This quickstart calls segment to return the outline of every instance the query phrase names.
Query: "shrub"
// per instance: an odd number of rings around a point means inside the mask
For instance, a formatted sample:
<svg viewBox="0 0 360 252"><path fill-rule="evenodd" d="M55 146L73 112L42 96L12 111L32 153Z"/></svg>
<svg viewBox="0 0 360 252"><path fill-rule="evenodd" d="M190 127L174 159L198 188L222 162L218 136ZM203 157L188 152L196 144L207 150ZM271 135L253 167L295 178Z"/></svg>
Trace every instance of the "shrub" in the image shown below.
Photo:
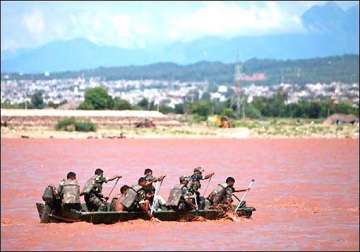
<svg viewBox="0 0 360 252"><path fill-rule="evenodd" d="M59 120L56 125L56 130L71 131L87 132L92 131L96 131L96 125L93 123L89 121L76 121L75 118L71 117L72 118L66 118L62 120Z"/></svg>
<svg viewBox="0 0 360 252"><path fill-rule="evenodd" d="M75 125L75 130L78 131L83 132L96 131L96 125L94 123L87 121L89 122L76 122Z"/></svg>
<svg viewBox="0 0 360 252"><path fill-rule="evenodd" d="M72 118L66 118L62 120L59 120L56 125L56 130L66 130L67 127L71 125L75 125L75 118L71 117Z"/></svg>
<svg viewBox="0 0 360 252"><path fill-rule="evenodd" d="M192 117L192 122L199 123L207 120L207 117L196 114L193 114Z"/></svg>

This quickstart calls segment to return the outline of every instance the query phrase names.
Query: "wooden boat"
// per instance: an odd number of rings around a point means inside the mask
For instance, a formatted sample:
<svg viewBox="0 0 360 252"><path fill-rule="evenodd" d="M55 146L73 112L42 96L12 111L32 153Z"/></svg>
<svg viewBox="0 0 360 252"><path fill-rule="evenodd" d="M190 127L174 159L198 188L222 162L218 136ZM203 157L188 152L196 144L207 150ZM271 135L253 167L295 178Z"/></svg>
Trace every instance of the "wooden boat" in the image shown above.
<svg viewBox="0 0 360 252"><path fill-rule="evenodd" d="M86 207L83 203L81 211L72 210L71 212L62 210L56 211L48 215L49 222L89 222L95 224L107 224L138 219L149 220L149 216L143 212L126 212L128 211L118 212L114 211L92 212L87 211ZM182 212L171 210L161 210L153 212L153 216L159 220L164 221L178 221L183 219L187 220L191 220L197 217L202 217L209 220L214 220L223 218L225 214L223 211L212 209L207 209L205 210L195 210ZM251 218L252 213L256 209L252 207L246 207L244 203L243 206L239 208L236 214L241 217ZM42 203L36 203L36 205L40 219L44 211L45 205Z"/></svg>

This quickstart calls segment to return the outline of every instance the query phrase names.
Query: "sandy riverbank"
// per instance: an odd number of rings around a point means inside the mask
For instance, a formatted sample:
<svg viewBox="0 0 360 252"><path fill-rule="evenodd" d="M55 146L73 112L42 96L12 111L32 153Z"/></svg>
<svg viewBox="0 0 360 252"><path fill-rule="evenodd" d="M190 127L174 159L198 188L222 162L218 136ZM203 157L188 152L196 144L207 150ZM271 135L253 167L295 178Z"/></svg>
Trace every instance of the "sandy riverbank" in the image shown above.
<svg viewBox="0 0 360 252"><path fill-rule="evenodd" d="M178 127L137 128L109 129L99 129L95 132L75 132L57 131L53 129L36 127L1 127L1 138L55 138L68 139L72 138L76 139L97 138L233 138L237 139L248 138L359 138L359 127L355 125L345 125L341 126L316 124L290 125L286 124L274 125L245 125L242 127L224 129L198 124L186 125Z"/></svg>

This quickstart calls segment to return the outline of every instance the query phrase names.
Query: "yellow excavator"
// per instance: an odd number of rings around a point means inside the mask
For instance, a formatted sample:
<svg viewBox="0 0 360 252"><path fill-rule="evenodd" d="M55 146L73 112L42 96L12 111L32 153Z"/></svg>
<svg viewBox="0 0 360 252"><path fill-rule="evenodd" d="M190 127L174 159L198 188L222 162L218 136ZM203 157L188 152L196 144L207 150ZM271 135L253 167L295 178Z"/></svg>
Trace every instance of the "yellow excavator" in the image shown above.
<svg viewBox="0 0 360 252"><path fill-rule="evenodd" d="M222 128L230 128L232 127L230 119L226 116L216 116L218 115L214 116L210 118L209 117L210 121L211 122L217 126L217 127Z"/></svg>

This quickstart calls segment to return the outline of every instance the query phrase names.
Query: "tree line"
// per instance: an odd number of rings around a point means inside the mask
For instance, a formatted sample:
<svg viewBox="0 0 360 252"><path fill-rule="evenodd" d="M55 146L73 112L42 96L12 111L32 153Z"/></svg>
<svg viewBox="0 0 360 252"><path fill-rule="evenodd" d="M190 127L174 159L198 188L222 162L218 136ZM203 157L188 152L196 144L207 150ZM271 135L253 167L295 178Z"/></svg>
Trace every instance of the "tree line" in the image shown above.
<svg viewBox="0 0 360 252"><path fill-rule="evenodd" d="M299 102L286 104L286 94L279 92L272 97L254 97L253 101L247 102L244 96L239 108L238 103L230 98L223 102L210 100L210 96L205 92L200 99L196 98L187 98L183 103L175 105L175 108L169 106L167 100L156 106L155 102L144 98L134 105L126 100L119 97L113 97L109 95L106 89L102 87L88 88L85 93L84 100L77 108L81 110L157 110L166 114L170 113L181 114L192 114L198 120L205 120L212 115L220 115L235 119L239 119L244 117L251 118L276 117L291 118L325 118L330 115L336 113L351 114L359 116L359 108L354 107L349 103L336 103L330 99L326 99L315 101L300 100ZM45 103L42 97L42 91L37 91L31 97L31 101L26 105L29 109L34 108L41 109L47 107L57 108L61 104ZM6 101L2 103L2 108L25 108L25 103L15 104L11 104Z"/></svg>

